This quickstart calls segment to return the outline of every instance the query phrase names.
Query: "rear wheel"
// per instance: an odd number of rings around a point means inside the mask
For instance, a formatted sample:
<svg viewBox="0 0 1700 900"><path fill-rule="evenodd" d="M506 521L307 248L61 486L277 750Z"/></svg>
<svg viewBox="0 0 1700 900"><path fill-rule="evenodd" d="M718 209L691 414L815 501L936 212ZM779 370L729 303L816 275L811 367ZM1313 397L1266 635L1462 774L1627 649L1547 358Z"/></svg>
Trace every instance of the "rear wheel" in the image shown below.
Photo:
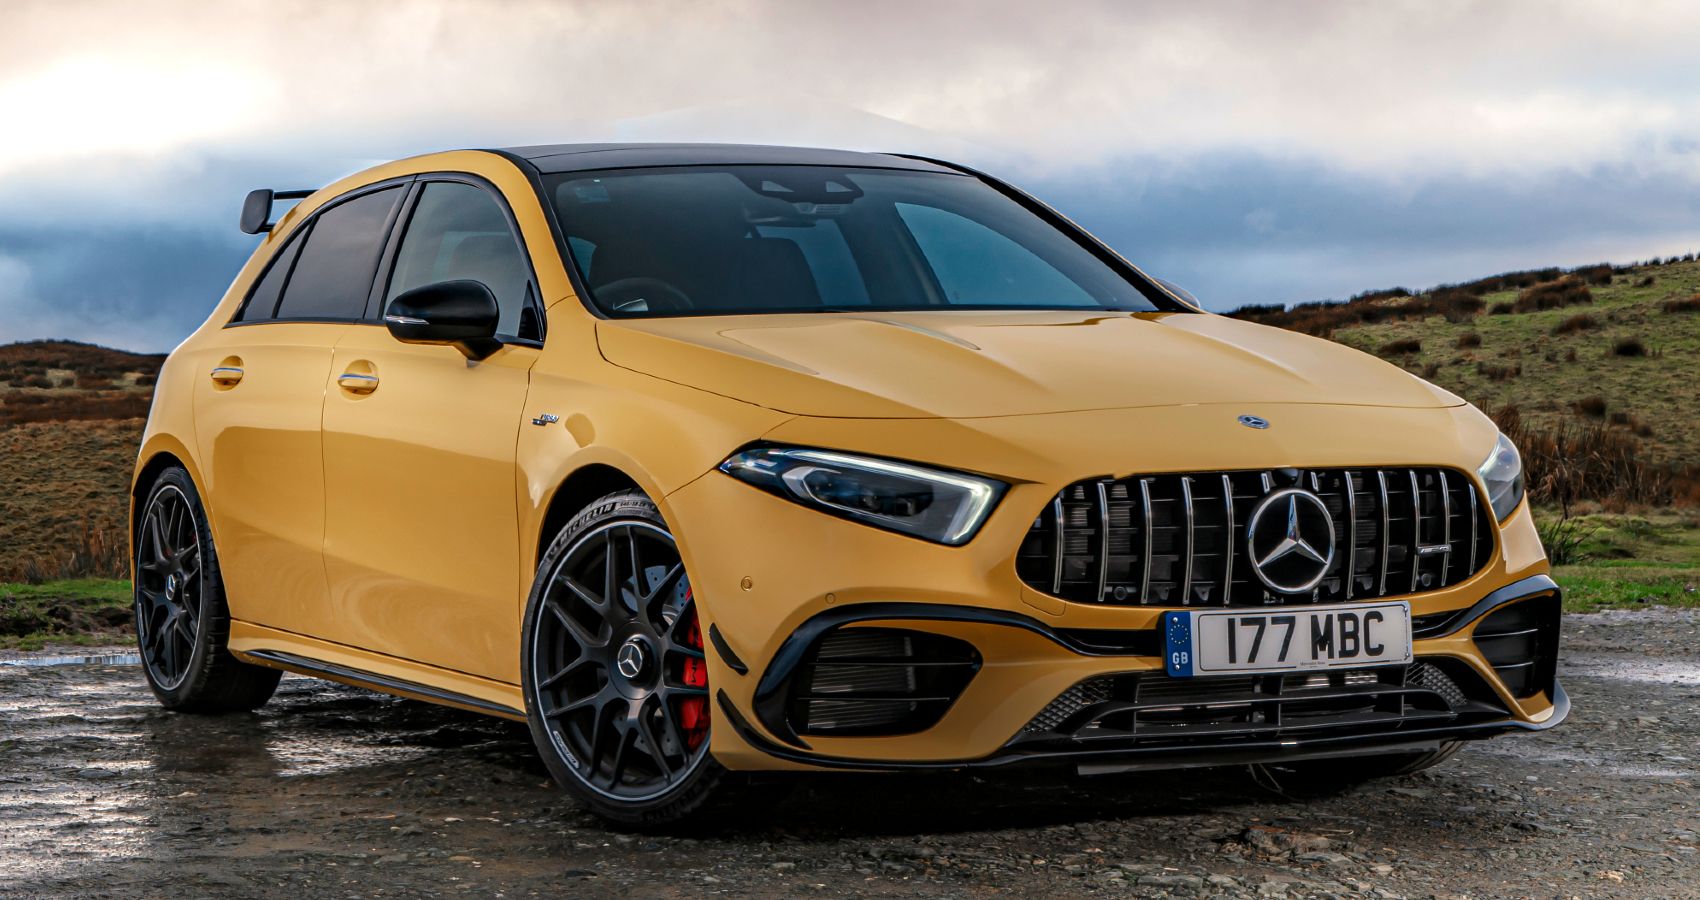
<svg viewBox="0 0 1700 900"><path fill-rule="evenodd" d="M162 472L147 495L135 541L134 596L137 637L145 675L151 689L166 708L186 712L221 712L251 710L265 703L274 692L282 673L276 670L248 665L236 660L227 649L229 614L217 556L198 494L186 471L174 466Z"/></svg>
<svg viewBox="0 0 1700 900"><path fill-rule="evenodd" d="M522 671L528 718L536 745L554 778L603 818L628 826L660 826L686 817L702 807L726 773L709 755L709 694L701 628L689 580L675 542L652 501L634 491L602 498L570 521L544 553L525 617Z"/></svg>

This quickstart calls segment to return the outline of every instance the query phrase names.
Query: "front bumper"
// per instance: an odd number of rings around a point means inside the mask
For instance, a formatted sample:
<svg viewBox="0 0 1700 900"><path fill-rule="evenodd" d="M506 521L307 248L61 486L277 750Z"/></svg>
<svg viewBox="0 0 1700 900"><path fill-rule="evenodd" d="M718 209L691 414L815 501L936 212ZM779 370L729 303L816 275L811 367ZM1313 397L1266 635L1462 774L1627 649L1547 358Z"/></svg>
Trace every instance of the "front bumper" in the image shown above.
<svg viewBox="0 0 1700 900"><path fill-rule="evenodd" d="M1228 722L1152 735L1091 724L1091 709L1076 710L1068 732L1034 732L1033 722L1070 690L1094 679L1166 679L1156 627L1162 608L1064 604L1033 593L1016 578L1008 551L1029 523L1019 504L1047 498L1054 487L1017 485L977 540L964 547L943 547L831 518L711 472L669 497L664 511L674 522L711 639L710 672L721 726L713 730L713 753L728 768L747 770L827 768L869 770L935 769L1059 762L1089 771L1216 765L1427 749L1446 741L1553 727L1568 714L1568 699L1550 674L1536 686L1509 683L1475 638L1475 628L1500 609L1539 599L1550 604L1555 645L1558 589L1550 577L1526 507L1502 525L1494 560L1477 575L1446 588L1408 597L1416 625L1415 662L1438 664L1456 682L1467 683L1470 704L1437 716L1309 723L1307 728L1233 728ZM897 629L947 637L973 646L976 672L934 723L906 734L854 735L800 733L793 725L792 679L822 635L856 629ZM1124 693L1105 702L1139 705Z"/></svg>

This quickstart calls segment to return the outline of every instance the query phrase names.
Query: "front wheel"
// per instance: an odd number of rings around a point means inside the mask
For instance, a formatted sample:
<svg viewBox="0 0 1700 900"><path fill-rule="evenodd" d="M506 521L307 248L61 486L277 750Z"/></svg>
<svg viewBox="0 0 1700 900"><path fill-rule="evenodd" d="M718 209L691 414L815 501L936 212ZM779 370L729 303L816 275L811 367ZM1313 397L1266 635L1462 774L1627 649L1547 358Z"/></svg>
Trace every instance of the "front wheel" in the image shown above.
<svg viewBox="0 0 1700 900"><path fill-rule="evenodd" d="M1289 763L1278 766L1285 771L1276 778L1283 787L1291 787L1308 794L1326 794L1339 792L1371 780L1409 775L1440 765L1458 753L1465 746L1463 741L1444 742L1435 750Z"/></svg>
<svg viewBox="0 0 1700 900"><path fill-rule="evenodd" d="M688 576L674 540L653 502L637 492L602 497L569 522L544 552L527 607L523 637L522 677L530 731L552 776L600 816L619 824L638 827L664 825L687 817L704 805L726 772L709 754L709 693L701 627Z"/></svg>

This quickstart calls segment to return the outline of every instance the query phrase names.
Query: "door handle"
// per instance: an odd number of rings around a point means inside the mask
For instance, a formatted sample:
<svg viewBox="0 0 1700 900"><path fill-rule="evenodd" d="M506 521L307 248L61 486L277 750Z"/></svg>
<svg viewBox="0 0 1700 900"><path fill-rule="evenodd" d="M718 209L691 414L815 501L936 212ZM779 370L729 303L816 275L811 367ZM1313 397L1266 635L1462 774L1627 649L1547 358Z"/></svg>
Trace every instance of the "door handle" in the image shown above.
<svg viewBox="0 0 1700 900"><path fill-rule="evenodd" d="M337 382L343 390L356 394L369 394L376 390L379 383L378 375L353 372L345 372L337 377Z"/></svg>
<svg viewBox="0 0 1700 900"><path fill-rule="evenodd" d="M234 386L243 378L244 370L241 366L227 365L220 365L211 369L210 378L215 384L226 387Z"/></svg>

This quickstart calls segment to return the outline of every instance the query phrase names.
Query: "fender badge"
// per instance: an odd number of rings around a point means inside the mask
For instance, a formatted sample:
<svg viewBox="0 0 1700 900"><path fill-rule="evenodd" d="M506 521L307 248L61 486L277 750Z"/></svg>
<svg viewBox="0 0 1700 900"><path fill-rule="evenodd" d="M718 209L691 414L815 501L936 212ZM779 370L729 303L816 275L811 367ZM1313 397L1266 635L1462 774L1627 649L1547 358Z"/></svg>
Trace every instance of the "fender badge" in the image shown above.
<svg viewBox="0 0 1700 900"><path fill-rule="evenodd" d="M532 424L538 426L545 426L555 423L559 421L559 416L552 413L542 413L531 420Z"/></svg>

